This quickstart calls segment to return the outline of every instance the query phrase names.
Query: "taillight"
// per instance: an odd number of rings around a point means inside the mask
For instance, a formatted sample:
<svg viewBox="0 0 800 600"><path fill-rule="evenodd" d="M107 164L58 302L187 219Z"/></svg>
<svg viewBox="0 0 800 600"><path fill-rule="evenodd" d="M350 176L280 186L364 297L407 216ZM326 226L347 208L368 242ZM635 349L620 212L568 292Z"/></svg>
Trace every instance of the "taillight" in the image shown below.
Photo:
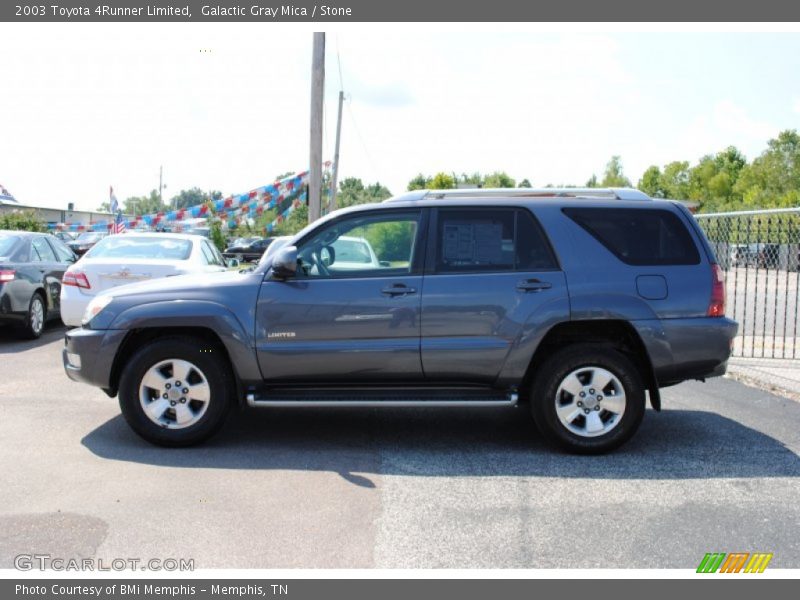
<svg viewBox="0 0 800 600"><path fill-rule="evenodd" d="M15 280L15 270L11 269L7 270L0 270L0 283L9 282Z"/></svg>
<svg viewBox="0 0 800 600"><path fill-rule="evenodd" d="M708 317L722 317L725 313L725 287L721 267L717 264L712 264L712 284L711 297L707 313Z"/></svg>
<svg viewBox="0 0 800 600"><path fill-rule="evenodd" d="M62 285L69 286L73 286L85 289L90 289L91 286L85 274L79 271L68 271L65 272L62 281Z"/></svg>

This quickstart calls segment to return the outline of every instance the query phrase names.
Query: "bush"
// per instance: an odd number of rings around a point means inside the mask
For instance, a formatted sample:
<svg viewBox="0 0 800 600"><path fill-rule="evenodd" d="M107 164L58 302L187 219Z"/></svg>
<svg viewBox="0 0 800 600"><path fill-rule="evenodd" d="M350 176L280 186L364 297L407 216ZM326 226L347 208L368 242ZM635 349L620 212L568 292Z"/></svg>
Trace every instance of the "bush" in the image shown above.
<svg viewBox="0 0 800 600"><path fill-rule="evenodd" d="M19 210L7 213L0 214L0 230L16 230L36 232L42 232L46 230L45 223L39 217L34 210L26 211Z"/></svg>
<svg viewBox="0 0 800 600"><path fill-rule="evenodd" d="M215 217L209 219L210 238L220 252L224 252L227 244L226 243L225 235L223 234L220 220Z"/></svg>

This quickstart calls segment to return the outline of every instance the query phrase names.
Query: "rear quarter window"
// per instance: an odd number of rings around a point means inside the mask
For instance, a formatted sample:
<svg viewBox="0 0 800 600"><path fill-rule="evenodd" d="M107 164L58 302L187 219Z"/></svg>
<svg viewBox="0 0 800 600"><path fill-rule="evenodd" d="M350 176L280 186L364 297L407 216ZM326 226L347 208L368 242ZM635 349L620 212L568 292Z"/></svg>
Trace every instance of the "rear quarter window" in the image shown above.
<svg viewBox="0 0 800 600"><path fill-rule="evenodd" d="M700 257L697 247L686 227L679 217L670 211L661 209L572 208L563 208L563 213L585 230L623 262L630 265L641 266L674 265L694 265L700 263Z"/></svg>

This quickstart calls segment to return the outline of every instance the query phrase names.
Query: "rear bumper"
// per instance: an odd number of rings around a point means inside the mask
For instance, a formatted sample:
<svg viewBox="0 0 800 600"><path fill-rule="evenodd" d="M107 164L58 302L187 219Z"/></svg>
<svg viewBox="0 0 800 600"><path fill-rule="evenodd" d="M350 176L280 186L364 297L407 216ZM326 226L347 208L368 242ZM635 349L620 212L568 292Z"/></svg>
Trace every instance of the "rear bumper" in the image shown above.
<svg viewBox="0 0 800 600"><path fill-rule="evenodd" d="M654 321L637 321L633 323L637 329L648 350L657 382L660 387L676 384L682 381L720 376L725 373L733 342L738 330L738 323L728 318L705 317L703 318L669 319Z"/></svg>
<svg viewBox="0 0 800 600"><path fill-rule="evenodd" d="M60 309L62 322L67 326L78 327L81 325L83 315L87 306L93 297L83 293L77 288L73 286L62 286L60 298Z"/></svg>
<svg viewBox="0 0 800 600"><path fill-rule="evenodd" d="M96 330L77 328L67 332L65 336L65 346L62 352L62 358L66 374L71 380L107 389L111 387L110 382L113 363L119 348L126 335L127 330Z"/></svg>

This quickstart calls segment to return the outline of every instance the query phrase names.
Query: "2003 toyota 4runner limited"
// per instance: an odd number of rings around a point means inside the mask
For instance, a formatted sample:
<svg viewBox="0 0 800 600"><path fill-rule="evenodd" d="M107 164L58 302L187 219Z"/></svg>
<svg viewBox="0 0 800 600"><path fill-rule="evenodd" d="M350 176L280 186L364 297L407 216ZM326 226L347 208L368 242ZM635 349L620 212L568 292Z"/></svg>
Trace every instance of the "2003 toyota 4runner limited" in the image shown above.
<svg viewBox="0 0 800 600"><path fill-rule="evenodd" d="M270 406L508 406L525 399L544 438L574 452L595 453L610 450L632 437L644 416L647 390L652 408L660 409L659 387L724 374L737 324L724 317L725 300L720 268L696 221L680 203L652 199L633 189L517 190L423 191L331 213L264 256L255 270L136 283L97 296L87 308L82 327L67 332L63 360L68 377L103 388L112 397L118 393L123 417L140 436L159 445L182 446L200 442L218 430L232 405ZM378 259L350 244L335 243L343 237L367 241Z"/></svg>

